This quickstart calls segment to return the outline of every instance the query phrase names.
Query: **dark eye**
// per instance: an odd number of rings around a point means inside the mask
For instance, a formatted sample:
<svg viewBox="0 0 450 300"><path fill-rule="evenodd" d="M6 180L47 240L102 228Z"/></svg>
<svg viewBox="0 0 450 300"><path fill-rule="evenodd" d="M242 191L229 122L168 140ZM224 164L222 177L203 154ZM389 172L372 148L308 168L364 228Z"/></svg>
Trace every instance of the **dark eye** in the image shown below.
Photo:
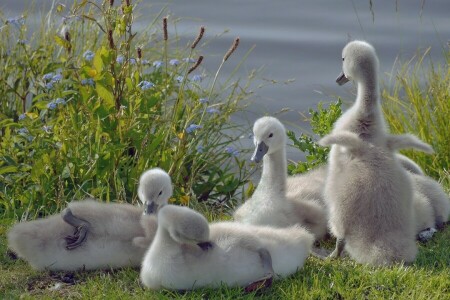
<svg viewBox="0 0 450 300"><path fill-rule="evenodd" d="M162 196L162 192L164 191L160 191L158 195L160 196L161 194Z"/></svg>
<svg viewBox="0 0 450 300"><path fill-rule="evenodd" d="M273 137L273 133L270 133L269 136L269 138Z"/></svg>
<svg viewBox="0 0 450 300"><path fill-rule="evenodd" d="M342 58L342 61L346 60L344 59L346 58Z"/></svg>

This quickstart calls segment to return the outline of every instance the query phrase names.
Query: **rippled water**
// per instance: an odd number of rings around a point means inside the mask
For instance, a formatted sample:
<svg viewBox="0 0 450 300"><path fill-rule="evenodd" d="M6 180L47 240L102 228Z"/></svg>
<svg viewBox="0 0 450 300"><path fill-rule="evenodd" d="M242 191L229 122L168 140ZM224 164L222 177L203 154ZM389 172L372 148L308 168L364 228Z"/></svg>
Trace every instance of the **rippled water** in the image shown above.
<svg viewBox="0 0 450 300"><path fill-rule="evenodd" d="M343 88L336 85L335 80L341 68L341 50L350 37L354 39L365 39L374 45L379 55L382 73L391 73L396 59L408 60L420 49L424 49L431 46L431 55L435 61L443 60L442 52L450 38L450 0L425 1L422 10L421 1L397 1L397 9L394 1L387 0L373 1L374 21L369 6L369 0L338 1L318 0L285 0L281 1L265 0L236 0L216 1L198 0L180 1L142 1L140 24L145 24L145 16L152 16L167 5L167 11L173 18L178 17L183 18L177 23L178 34L193 39L200 25L205 25L207 29L205 38L212 38L208 45L202 50L206 58L205 64L210 72L214 72L223 54L237 35L241 38L241 43L236 53L231 57L222 74L224 79L249 49L255 44L255 48L243 65L239 75L245 77L250 70L264 66L262 77L279 82L275 85L266 85L260 89L255 89L256 94L251 109L250 122L266 113L270 114L289 106L293 111L279 116L284 122L301 125L301 119L297 111L305 111L320 101L329 101L335 99L329 95L339 95L347 99L352 99L349 86ZM18 15L30 1L22 0L2 0L0 6L9 18ZM52 1L42 0L35 3L49 7ZM213 39L214 35L221 34L225 30L229 31L219 38ZM296 80L288 84L283 84L292 79ZM383 80L388 80L388 76L383 76Z"/></svg>

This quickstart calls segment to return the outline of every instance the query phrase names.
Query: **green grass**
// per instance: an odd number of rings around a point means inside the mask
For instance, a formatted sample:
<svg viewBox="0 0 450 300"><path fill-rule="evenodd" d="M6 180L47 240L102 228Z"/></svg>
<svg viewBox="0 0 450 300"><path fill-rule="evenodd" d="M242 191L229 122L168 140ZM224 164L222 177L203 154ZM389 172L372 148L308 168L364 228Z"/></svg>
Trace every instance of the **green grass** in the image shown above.
<svg viewBox="0 0 450 300"><path fill-rule="evenodd" d="M437 233L429 243L419 245L419 253L415 262L409 266L397 265L390 267L376 268L358 264L348 258L323 261L313 257L308 258L303 269L287 279L275 281L272 287L256 294L244 294L240 288L201 289L182 293L164 290L157 292L145 289L139 282L139 269L129 269L72 273L74 284L62 283L63 278L69 273L59 272L38 272L31 269L28 264L20 260L11 260L6 254L6 243L5 232L13 221L4 219L0 228L1 237L0 242L1 261L0 274L0 299L53 299L58 298L83 299L255 299L415 299L450 299L450 226L445 231ZM329 242L324 245L329 248L333 242Z"/></svg>

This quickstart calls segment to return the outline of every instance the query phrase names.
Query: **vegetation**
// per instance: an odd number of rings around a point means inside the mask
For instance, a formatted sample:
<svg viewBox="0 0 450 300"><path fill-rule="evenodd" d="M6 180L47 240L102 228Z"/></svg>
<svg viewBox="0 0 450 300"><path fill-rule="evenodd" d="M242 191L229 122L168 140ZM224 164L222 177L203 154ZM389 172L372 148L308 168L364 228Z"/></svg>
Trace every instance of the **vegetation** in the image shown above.
<svg viewBox="0 0 450 300"><path fill-rule="evenodd" d="M107 201L136 202L136 182L143 170L158 166L168 171L174 181L175 190L174 202L187 204L191 198L214 205L228 206L241 193L249 175L244 159L240 158L239 137L248 133L249 126L238 126L229 118L232 114L243 109L248 96L246 83L229 77L221 87L217 81L222 66L238 46L238 37L225 55L214 77L201 67L204 57L198 54L205 27L200 28L198 37L183 48L174 48L173 44L179 37L171 37L167 18L161 18L161 12L143 33L135 31L133 26L135 6L126 1L119 5L112 5L114 1L93 2L81 1L69 10L59 5L29 41L25 17L3 19L0 34L0 96L0 214L17 217L43 215L58 211L70 200L92 197ZM60 23L58 15L64 15Z"/></svg>
<svg viewBox="0 0 450 300"><path fill-rule="evenodd" d="M397 265L386 268L376 268L360 265L348 259L322 261L310 256L302 270L287 279L275 281L271 289L245 295L241 288L202 289L185 293L166 291L156 292L145 289L139 282L139 270L131 269L68 273L33 271L24 261L12 259L6 248L6 231L18 218L29 219L59 211L70 200L91 196L107 201L136 202L136 183L141 172L157 165L169 171L174 181L176 203L193 206L212 220L229 219L229 208L243 190L251 169L240 155L239 137L250 129L238 126L230 121L230 116L244 107L247 99L246 84L229 77L221 87L217 81L221 67L212 75L202 68L199 42L204 32L201 28L198 41L192 41L181 49L174 47L177 37L172 37L166 21L159 13L145 31L137 33L134 29L133 7L128 1L112 6L108 0L100 4L82 1L69 10L59 6L32 39L28 40L26 18L2 19L0 30L0 213L0 299L12 298L171 299L450 299L450 279L448 275L450 260L450 229L437 233L429 243L420 245L417 260L410 266ZM447 64L428 68L422 55L416 64L407 64L398 72L394 88L384 87L383 95L385 115L393 132L412 132L433 145L436 155L424 155L418 152L406 152L431 175L442 182L446 189L450 189L449 160L450 72ZM312 132L297 136L291 131L288 136L294 147L306 153L306 161L289 164L289 174L302 173L326 161L328 150L317 145L315 141L330 131L334 122L341 114L341 99L326 106L320 103L316 110L308 110ZM64 14L62 25L55 20L55 14ZM333 240L320 245L331 250ZM232 52L235 43L224 57L223 64Z"/></svg>

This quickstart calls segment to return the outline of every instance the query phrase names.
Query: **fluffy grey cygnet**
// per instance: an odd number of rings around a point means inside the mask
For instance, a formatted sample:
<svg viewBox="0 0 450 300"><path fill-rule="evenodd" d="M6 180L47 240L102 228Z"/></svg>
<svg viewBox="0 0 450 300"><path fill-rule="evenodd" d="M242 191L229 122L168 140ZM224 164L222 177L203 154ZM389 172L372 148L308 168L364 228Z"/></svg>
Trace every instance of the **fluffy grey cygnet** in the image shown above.
<svg viewBox="0 0 450 300"><path fill-rule="evenodd" d="M157 224L156 215L157 207L165 205L172 194L172 187L170 177L162 169L150 169L140 177L139 194L140 200L146 205L145 209L150 214L143 214L143 209L129 204L121 204L103 203L90 199L72 202L68 206L60 215L54 215L44 219L18 223L8 232L8 247L20 257L29 262L32 267L39 270L47 269L52 270L87 270L111 268L118 268L128 266L139 266L146 251L156 232Z"/></svg>
<svg viewBox="0 0 450 300"><path fill-rule="evenodd" d="M270 281L275 274L283 277L293 273L303 266L304 262L310 251L313 241L313 236L301 227L277 228L250 225L231 222L222 222L209 225L206 219L199 213L186 207L167 205L158 212L158 229L154 240L144 258L142 264L140 276L142 283L147 287L153 289L163 289L188 290L206 286L215 287L225 284L229 286L252 286L255 282Z"/></svg>
<svg viewBox="0 0 450 300"><path fill-rule="evenodd" d="M432 148L411 135L386 136L386 143L384 147L363 140L357 134L346 131L341 131L324 137L319 142L323 146L338 145L345 147L346 155L336 155L329 158L329 171L325 192L330 212L330 218L329 222L332 233L337 239L336 248L331 256L336 257L340 255L344 247L353 259L358 262L374 265L388 265L399 262L404 262L408 263L414 261L417 251L417 247L415 242L416 226L414 219L413 194L411 179L395 155L395 151L401 148L412 147L428 152L432 152Z"/></svg>
<svg viewBox="0 0 450 300"><path fill-rule="evenodd" d="M326 210L318 198L316 194L312 194L307 197L300 198L291 195L287 197L286 185L287 175L286 144L286 130L282 123L277 119L273 117L262 117L256 121L253 128L254 136L254 140L256 148L252 159L256 162L263 160L263 169L260 181L251 198L249 199L234 212L234 219L239 222L257 225L268 225L278 227L285 227L297 224L303 226L313 233L317 239L322 239L327 232L327 215Z"/></svg>

